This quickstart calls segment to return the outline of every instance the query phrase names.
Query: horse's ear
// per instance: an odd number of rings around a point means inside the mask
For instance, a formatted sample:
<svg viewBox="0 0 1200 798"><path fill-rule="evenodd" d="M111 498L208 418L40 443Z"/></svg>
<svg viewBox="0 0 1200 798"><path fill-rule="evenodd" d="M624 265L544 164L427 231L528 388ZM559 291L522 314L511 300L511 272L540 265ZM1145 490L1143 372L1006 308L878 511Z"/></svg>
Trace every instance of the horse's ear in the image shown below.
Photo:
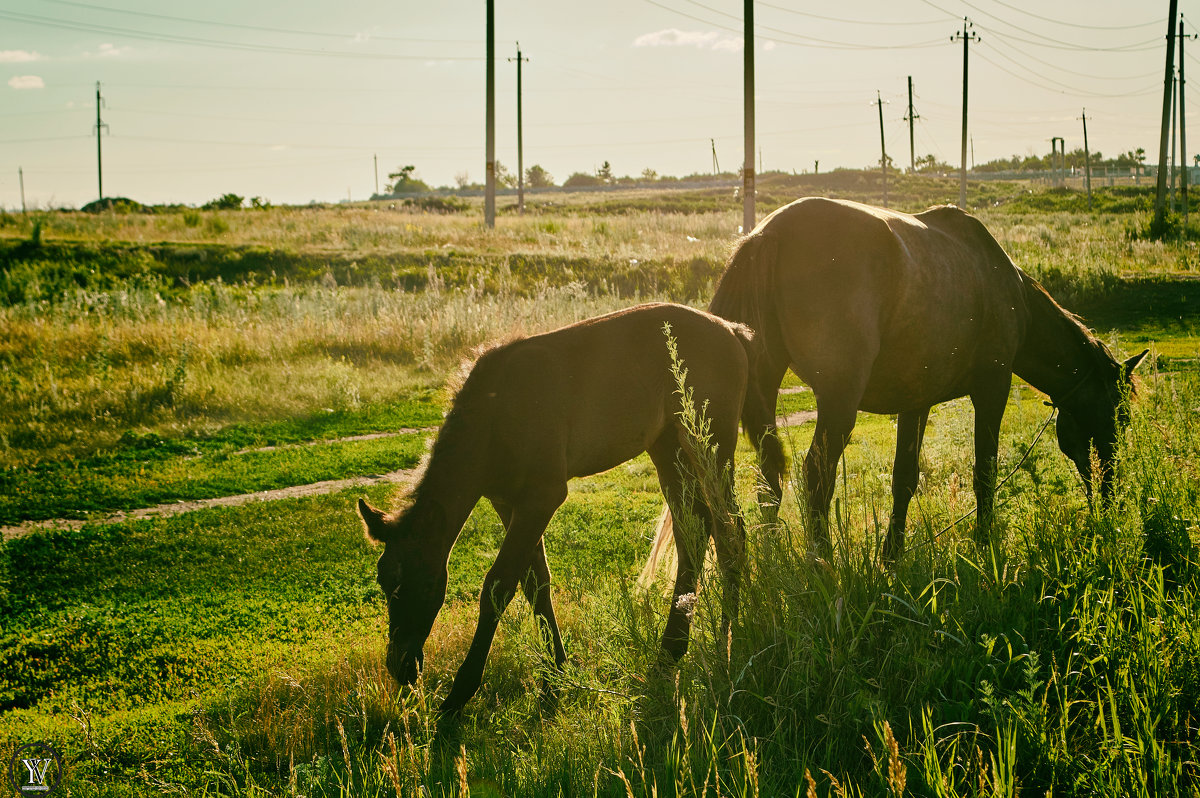
<svg viewBox="0 0 1200 798"><path fill-rule="evenodd" d="M1127 378L1132 374L1134 370L1148 353L1148 348L1142 352L1126 360L1123 365L1125 378Z"/></svg>
<svg viewBox="0 0 1200 798"><path fill-rule="evenodd" d="M359 514L363 521L365 532L368 538L376 542L385 543L390 539L389 529L383 512L373 507L363 498L359 498L357 505Z"/></svg>

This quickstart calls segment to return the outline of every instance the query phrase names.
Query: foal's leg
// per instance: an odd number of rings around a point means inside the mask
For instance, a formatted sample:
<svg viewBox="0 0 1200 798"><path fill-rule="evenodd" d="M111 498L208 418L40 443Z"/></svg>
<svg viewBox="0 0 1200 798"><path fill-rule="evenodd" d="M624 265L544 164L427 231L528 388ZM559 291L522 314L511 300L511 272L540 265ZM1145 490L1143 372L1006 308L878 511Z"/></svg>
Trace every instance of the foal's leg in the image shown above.
<svg viewBox="0 0 1200 798"><path fill-rule="evenodd" d="M522 580L523 591L538 621L550 654L557 668L561 669L566 657L553 605L550 587L551 577L545 553L543 540L539 538L533 554L531 563ZM492 503L503 523L506 531L510 528L512 516L512 508L501 502L492 499Z"/></svg>
<svg viewBox="0 0 1200 798"><path fill-rule="evenodd" d="M694 501L685 508L698 516L706 536L697 548L689 545L688 532L683 526L684 494L684 481L677 464L679 449L677 433L673 425L647 450L657 470L660 484L673 518L673 529L677 558L677 568L672 600L662 638L662 652L673 663L677 662L685 655L688 645L694 604L690 607L680 604L680 597L690 595L695 597L698 581L698 566L702 565L707 541L707 533L711 526L710 517L702 501Z"/></svg>
<svg viewBox="0 0 1200 798"><path fill-rule="evenodd" d="M989 379L986 385L971 393L975 416L975 458L973 484L977 505L977 541L982 544L988 541L994 520L994 502L996 489L998 442L1002 418L1006 407L1012 374L1007 372Z"/></svg>
<svg viewBox="0 0 1200 798"><path fill-rule="evenodd" d="M900 413L898 419L897 440L892 481L893 508L882 556L886 565L893 565L904 551L907 509L919 482L919 455L930 410L921 411L911 411Z"/></svg>
<svg viewBox="0 0 1200 798"><path fill-rule="evenodd" d="M485 577L481 591L479 621L469 650L456 675L450 691L440 708L442 712L457 713L480 687L485 663L498 625L500 615L511 600L522 578L528 571L532 558L547 524L555 511L566 498L566 484L561 483L526 499L514 507L508 529L495 562Z"/></svg>

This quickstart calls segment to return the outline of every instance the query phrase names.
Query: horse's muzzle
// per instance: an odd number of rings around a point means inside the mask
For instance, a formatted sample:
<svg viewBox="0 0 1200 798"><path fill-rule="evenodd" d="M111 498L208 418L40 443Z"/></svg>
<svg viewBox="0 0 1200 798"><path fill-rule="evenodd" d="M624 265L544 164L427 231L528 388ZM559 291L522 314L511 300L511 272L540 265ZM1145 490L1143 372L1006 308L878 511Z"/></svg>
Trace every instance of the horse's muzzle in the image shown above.
<svg viewBox="0 0 1200 798"><path fill-rule="evenodd" d="M403 687L410 685L415 682L423 666L423 650L408 651L395 647L389 647L386 663L388 670L399 686Z"/></svg>

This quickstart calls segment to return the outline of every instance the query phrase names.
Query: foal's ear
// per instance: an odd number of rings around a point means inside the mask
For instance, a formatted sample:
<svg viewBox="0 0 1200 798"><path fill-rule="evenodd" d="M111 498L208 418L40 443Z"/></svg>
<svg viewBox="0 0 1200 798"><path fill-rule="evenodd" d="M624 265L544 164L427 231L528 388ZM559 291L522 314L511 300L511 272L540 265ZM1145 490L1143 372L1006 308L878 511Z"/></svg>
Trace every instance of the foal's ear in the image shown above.
<svg viewBox="0 0 1200 798"><path fill-rule="evenodd" d="M386 543L390 537L388 526L383 512L373 507L363 498L359 498L357 505L358 511L363 521L365 532L368 538L376 542Z"/></svg>
<svg viewBox="0 0 1200 798"><path fill-rule="evenodd" d="M1144 357L1148 354L1149 350L1147 349L1139 354L1132 357L1125 361L1123 365L1124 371L1124 375L1127 379L1132 374L1134 370L1140 363Z"/></svg>

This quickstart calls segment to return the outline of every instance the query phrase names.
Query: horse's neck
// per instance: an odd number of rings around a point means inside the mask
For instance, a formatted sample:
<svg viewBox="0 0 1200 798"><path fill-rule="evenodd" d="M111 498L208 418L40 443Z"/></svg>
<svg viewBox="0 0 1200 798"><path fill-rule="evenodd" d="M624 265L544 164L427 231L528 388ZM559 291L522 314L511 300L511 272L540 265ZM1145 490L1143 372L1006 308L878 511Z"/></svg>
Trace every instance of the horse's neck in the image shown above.
<svg viewBox="0 0 1200 798"><path fill-rule="evenodd" d="M1073 391L1093 368L1096 344L1084 328L1066 313L1040 286L1029 281L1027 285L1027 302L1030 312L1030 323L1014 363L1014 373L1053 399Z"/></svg>
<svg viewBox="0 0 1200 798"><path fill-rule="evenodd" d="M483 494L470 470L453 469L443 458L439 463L436 450L415 493L414 509L419 505L436 505L440 510L442 522L429 531L429 542L448 558L451 550L468 518Z"/></svg>

